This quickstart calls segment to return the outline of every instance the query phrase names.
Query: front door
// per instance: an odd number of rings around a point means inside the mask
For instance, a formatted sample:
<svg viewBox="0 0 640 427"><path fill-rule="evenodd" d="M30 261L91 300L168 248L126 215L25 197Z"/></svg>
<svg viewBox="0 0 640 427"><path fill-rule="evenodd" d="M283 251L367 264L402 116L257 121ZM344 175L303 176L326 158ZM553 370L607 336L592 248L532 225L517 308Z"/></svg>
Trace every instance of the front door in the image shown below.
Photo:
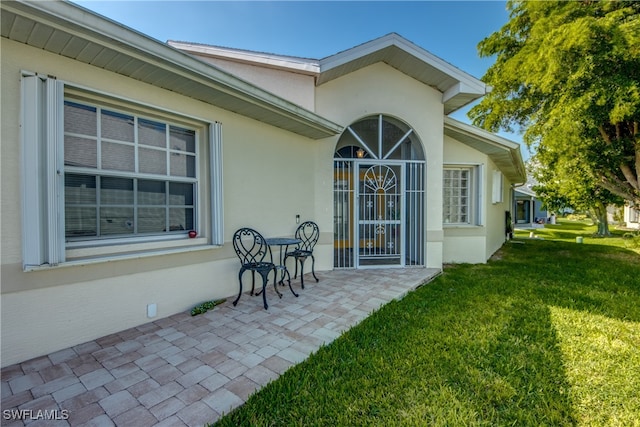
<svg viewBox="0 0 640 427"><path fill-rule="evenodd" d="M334 158L334 268L352 268L390 266L405 267L410 266L423 267L425 263L425 173L426 167L422 145L410 126L396 118L380 114L364 118L348 126L338 141Z"/></svg>
<svg viewBox="0 0 640 427"><path fill-rule="evenodd" d="M369 162L356 162L358 173L356 220L358 249L355 254L357 266L401 265L403 246L403 214L402 185L401 181L403 164L376 164Z"/></svg>

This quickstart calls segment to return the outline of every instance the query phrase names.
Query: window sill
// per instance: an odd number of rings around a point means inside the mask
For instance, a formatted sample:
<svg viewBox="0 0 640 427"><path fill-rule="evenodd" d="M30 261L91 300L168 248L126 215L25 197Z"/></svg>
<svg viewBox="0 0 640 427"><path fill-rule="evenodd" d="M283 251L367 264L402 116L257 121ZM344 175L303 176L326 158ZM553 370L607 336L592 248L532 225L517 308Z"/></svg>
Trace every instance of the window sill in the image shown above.
<svg viewBox="0 0 640 427"><path fill-rule="evenodd" d="M115 256L122 254L140 253L165 249L169 250L179 248L198 246L207 244L207 238L203 237L189 238L180 236L179 238L165 239L160 240L156 239L144 241L121 241L110 244L106 241L101 245L94 244L81 246L77 245L73 246L69 245L65 253L67 260L72 260L84 258Z"/></svg>
<svg viewBox="0 0 640 427"><path fill-rule="evenodd" d="M87 249L76 249L67 251L67 261L57 265L25 266L23 272L48 270L62 268L82 266L126 260L131 260L148 258L157 256L195 252L210 250L223 247L220 245L214 245L208 244L208 239L204 238L196 238L185 240L186 244L159 247L158 241L154 243L155 248L145 249L135 244L127 245L121 245L129 247L129 251L123 251L118 252L114 251L114 247L108 247L112 250L107 254L93 255L87 255ZM83 256L78 256L77 252L84 252ZM71 257L70 252L75 253L76 257Z"/></svg>
<svg viewBox="0 0 640 427"><path fill-rule="evenodd" d="M459 228L470 229L479 228L477 229L484 228L484 225L468 224L443 224L443 229L454 229Z"/></svg>

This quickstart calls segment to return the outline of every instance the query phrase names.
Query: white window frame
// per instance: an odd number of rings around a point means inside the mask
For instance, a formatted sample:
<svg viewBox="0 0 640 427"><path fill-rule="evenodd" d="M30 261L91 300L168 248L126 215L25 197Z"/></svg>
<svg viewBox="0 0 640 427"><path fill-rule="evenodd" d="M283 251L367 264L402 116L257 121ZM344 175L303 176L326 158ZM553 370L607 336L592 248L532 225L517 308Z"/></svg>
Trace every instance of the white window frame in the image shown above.
<svg viewBox="0 0 640 427"><path fill-rule="evenodd" d="M634 205L630 205L628 210L629 212L629 222L632 223L639 223L640 221L640 208L639 208Z"/></svg>
<svg viewBox="0 0 640 427"><path fill-rule="evenodd" d="M443 178L442 182L443 188L443 227L470 226L478 226L482 225L482 217L481 213L482 199L482 195L481 191L482 185L482 165L476 164L448 164L443 167ZM467 188L468 192L467 215L467 221L462 222L460 221L454 222L448 221L445 216L447 199L445 195L444 187L445 171L450 170L468 171L469 177Z"/></svg>
<svg viewBox="0 0 640 427"><path fill-rule="evenodd" d="M54 77L24 71L22 75L21 96L22 101L20 123L21 128L23 269L27 271L44 267L50 267L67 264L76 260L89 257L109 258L115 256L136 257L145 252L163 253L163 250L181 250L196 246L220 246L223 242L222 124L213 122L105 93L58 80ZM139 111L151 111L163 118L175 119L177 123L193 123L201 140L196 149L196 160L200 165L205 160L200 156L208 154L205 170L196 175L196 202L195 210L196 226L201 234L196 238L189 238L187 233L150 236L135 236L116 239L92 240L67 244L65 236L64 161L64 102L67 91L72 94L71 98L75 101L74 93L80 93L99 104L106 99L113 100L114 105L123 105L135 115ZM205 182L208 174L208 192L204 194ZM207 200L209 217L205 217ZM202 152L199 147L207 147ZM207 230L206 235L199 230Z"/></svg>

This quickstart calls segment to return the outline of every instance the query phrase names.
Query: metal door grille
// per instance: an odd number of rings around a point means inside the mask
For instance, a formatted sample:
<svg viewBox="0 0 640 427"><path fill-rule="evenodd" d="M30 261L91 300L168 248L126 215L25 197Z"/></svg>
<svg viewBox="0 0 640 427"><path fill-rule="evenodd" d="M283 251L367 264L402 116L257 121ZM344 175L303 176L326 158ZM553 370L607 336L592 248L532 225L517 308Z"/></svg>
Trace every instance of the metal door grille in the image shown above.
<svg viewBox="0 0 640 427"><path fill-rule="evenodd" d="M353 215L354 191L353 174L353 161L347 160L336 160L334 163L334 268L354 268L353 239L353 231L352 227Z"/></svg>
<svg viewBox="0 0 640 427"><path fill-rule="evenodd" d="M378 165L359 164L358 225L358 239L359 247L357 264L361 266L386 265L402 265L401 257L402 249L402 202L399 178L401 174L402 165Z"/></svg>
<svg viewBox="0 0 640 427"><path fill-rule="evenodd" d="M425 218L424 203L424 177L425 166L423 162L417 162L377 163L349 160L334 160L334 268L351 268L369 266L423 266L425 258L424 225Z"/></svg>

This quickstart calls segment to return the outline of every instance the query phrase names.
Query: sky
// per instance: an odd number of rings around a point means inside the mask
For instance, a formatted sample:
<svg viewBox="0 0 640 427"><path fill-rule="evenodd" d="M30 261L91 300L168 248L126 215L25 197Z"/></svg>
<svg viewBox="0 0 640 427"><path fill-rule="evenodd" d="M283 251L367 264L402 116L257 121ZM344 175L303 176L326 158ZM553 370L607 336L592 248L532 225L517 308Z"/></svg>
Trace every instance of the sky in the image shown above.
<svg viewBox="0 0 640 427"><path fill-rule="evenodd" d="M163 42L170 40L192 42L262 52L315 59L321 59L393 32L398 34L473 76L480 79L493 62L493 58L479 58L476 46L481 40L502 27L509 20L505 1L233 1L174 1L140 0L82 1L73 2ZM468 107L451 115L455 118L466 123L470 122L466 115ZM505 137L521 144L521 136L517 134L499 133ZM527 148L522 145L522 157L528 158Z"/></svg>

